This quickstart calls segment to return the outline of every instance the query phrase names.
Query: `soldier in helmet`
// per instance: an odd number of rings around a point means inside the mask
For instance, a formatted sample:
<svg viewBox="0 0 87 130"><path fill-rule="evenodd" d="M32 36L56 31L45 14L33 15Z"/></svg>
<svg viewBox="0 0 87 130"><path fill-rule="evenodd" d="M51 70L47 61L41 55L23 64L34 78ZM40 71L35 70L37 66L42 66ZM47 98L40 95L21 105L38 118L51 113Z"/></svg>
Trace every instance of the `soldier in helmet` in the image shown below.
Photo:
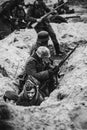
<svg viewBox="0 0 87 130"><path fill-rule="evenodd" d="M23 74L23 79L25 79L25 82L27 78L24 78L29 76L27 75L31 75L35 78L40 82L40 87L43 92L46 93L47 96L49 96L50 92L52 92L54 90L55 86L54 83L55 85L54 81L55 83L53 76L51 75L55 73L52 71L53 67L53 65L52 67L49 61L50 55L50 51L47 47L43 46L39 46L41 47L38 47L35 53L30 56L25 66L25 68ZM23 85L21 84L19 88L20 92L22 91L24 83ZM45 81L48 80L48 82Z"/></svg>
<svg viewBox="0 0 87 130"><path fill-rule="evenodd" d="M36 0L32 6L30 7L29 7L26 17L26 22L31 22L32 23L36 22L44 15L51 10L45 5L46 4L42 1L44 0ZM42 30L44 30L48 32L50 37L51 37L51 39L54 45L55 50L57 55L61 53L59 45L59 42L57 40L56 35L50 24L48 19L44 19L43 21L38 24L35 28L35 29L37 33Z"/></svg>
<svg viewBox="0 0 87 130"><path fill-rule="evenodd" d="M49 44L48 40L49 42L49 35L47 31L40 31L37 36L37 39L36 44L32 46L30 54L31 55L36 51L38 47L43 46L47 46L45 47L49 48L51 55L51 57L54 56L55 52L54 46L51 44Z"/></svg>

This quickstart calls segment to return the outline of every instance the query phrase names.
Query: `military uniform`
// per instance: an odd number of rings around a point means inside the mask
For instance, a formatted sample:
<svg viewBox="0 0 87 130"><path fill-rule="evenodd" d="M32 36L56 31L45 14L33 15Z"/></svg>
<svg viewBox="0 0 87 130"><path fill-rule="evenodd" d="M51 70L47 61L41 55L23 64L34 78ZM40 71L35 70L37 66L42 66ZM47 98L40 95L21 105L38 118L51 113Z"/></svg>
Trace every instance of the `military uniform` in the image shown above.
<svg viewBox="0 0 87 130"><path fill-rule="evenodd" d="M37 79L30 75L28 75L28 77L24 86L22 93L20 94L18 99L16 103L17 105L28 106L36 105L36 106L41 104L41 103L44 99L44 98L40 91L39 90L39 83Z"/></svg>
<svg viewBox="0 0 87 130"><path fill-rule="evenodd" d="M30 21L32 23L36 22L38 18L41 18L45 13L50 11L49 7L48 9L47 7L43 1L43 0L41 2L37 2L39 1L37 0L34 2L34 5L31 5L28 10L28 12L26 16L26 21L29 22ZM57 40L56 36L49 22L49 20L45 19L47 20L44 20L35 27L35 30L38 32L42 30L44 30L48 32L53 42L55 48L56 54L59 54L60 52L59 44Z"/></svg>
<svg viewBox="0 0 87 130"><path fill-rule="evenodd" d="M25 66L24 75L31 75L37 79L41 84L40 83L40 88L42 92L46 93L47 97L50 93L51 92L55 89L54 86L54 82L55 82L53 78L54 77L50 77L51 75L49 73L50 66L47 64L43 63L41 59L38 57L36 53L34 53L29 59Z"/></svg>

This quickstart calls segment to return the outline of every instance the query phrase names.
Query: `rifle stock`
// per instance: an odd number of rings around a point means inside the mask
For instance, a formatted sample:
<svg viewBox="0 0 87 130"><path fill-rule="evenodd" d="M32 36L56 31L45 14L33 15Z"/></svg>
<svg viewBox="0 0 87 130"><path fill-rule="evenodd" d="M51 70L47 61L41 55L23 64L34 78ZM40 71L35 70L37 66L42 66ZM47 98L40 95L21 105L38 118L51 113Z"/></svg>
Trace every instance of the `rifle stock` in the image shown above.
<svg viewBox="0 0 87 130"><path fill-rule="evenodd" d="M33 24L32 25L33 28L35 28L38 24L39 23L44 19L46 18L56 10L62 6L68 2L66 2L60 5L55 8L54 8L49 12L43 16L41 17L39 21Z"/></svg>

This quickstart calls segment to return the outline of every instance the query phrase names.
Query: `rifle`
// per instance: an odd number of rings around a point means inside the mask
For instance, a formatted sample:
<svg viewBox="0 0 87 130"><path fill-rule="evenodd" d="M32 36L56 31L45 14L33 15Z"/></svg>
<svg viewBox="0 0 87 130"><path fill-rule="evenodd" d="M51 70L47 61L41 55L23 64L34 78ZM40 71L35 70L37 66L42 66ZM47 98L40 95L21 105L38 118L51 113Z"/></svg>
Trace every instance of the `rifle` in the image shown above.
<svg viewBox="0 0 87 130"><path fill-rule="evenodd" d="M74 18L82 18L78 15L76 16L68 16L64 17L65 19Z"/></svg>
<svg viewBox="0 0 87 130"><path fill-rule="evenodd" d="M54 68L53 70L56 74L59 70L59 69L65 62L75 50L78 46L80 44L77 44L71 52L59 63L59 65Z"/></svg>
<svg viewBox="0 0 87 130"><path fill-rule="evenodd" d="M38 24L39 23L44 19L45 19L56 10L62 6L68 2L66 2L60 5L55 8L54 8L49 12L45 14L45 15L41 17L39 21L33 24L32 25L33 28L35 28Z"/></svg>
<svg viewBox="0 0 87 130"><path fill-rule="evenodd" d="M50 76L48 80L46 80L46 82L42 85L40 89L43 91L43 90L47 89L46 86L47 88L47 84L51 81L49 79L54 75L58 76L57 75L57 74L59 70L59 69L65 62L75 50L78 46L80 44L77 44L71 52L60 62L58 66L54 67L53 71L54 71L53 75Z"/></svg>

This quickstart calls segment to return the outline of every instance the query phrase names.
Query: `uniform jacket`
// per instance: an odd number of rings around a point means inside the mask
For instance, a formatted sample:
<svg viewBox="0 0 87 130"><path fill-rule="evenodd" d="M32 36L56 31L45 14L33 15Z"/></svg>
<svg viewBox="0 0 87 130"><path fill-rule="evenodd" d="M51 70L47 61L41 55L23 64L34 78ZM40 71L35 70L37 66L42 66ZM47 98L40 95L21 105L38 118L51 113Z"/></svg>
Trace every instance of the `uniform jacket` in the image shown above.
<svg viewBox="0 0 87 130"><path fill-rule="evenodd" d="M43 82L47 80L48 78L49 80L49 73L47 69L46 71L46 64L43 64L42 60L40 60L42 59L38 57L36 53L35 53L30 57L29 58L25 66L24 74L27 75L31 75L36 78L39 82Z"/></svg>

